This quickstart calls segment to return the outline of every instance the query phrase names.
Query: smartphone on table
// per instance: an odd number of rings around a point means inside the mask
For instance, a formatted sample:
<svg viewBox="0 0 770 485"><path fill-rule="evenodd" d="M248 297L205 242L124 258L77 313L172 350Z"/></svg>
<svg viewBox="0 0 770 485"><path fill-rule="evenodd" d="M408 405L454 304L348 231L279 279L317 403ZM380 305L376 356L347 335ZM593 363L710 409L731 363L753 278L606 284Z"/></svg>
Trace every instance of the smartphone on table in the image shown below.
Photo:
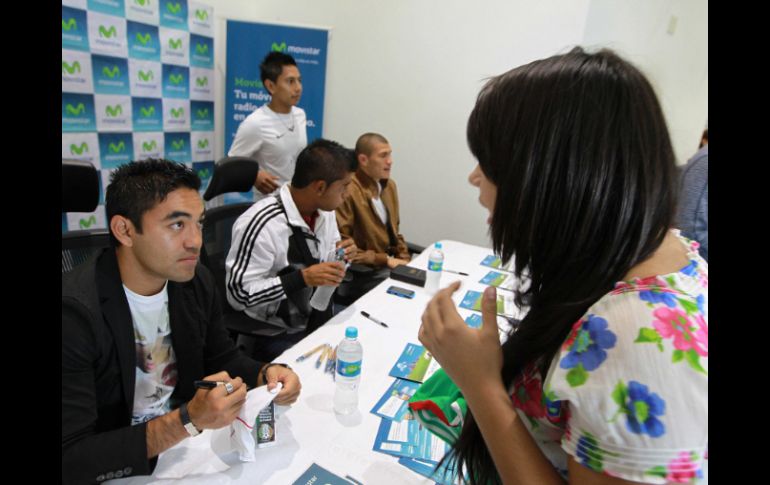
<svg viewBox="0 0 770 485"><path fill-rule="evenodd" d="M415 291L396 286L391 286L387 289L387 293L391 294L405 298L412 299L415 295Z"/></svg>

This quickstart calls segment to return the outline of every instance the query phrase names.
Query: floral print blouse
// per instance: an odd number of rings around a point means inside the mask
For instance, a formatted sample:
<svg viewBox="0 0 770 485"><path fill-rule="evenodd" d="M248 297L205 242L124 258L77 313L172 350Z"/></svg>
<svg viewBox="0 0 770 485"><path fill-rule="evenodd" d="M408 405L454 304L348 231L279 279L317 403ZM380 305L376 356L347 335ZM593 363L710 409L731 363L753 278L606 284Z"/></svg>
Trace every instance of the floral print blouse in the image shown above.
<svg viewBox="0 0 770 485"><path fill-rule="evenodd" d="M674 273L617 283L612 291L596 302L575 325L551 364L544 384L533 365L515 381L511 397L515 408L541 449L561 475L567 478L567 458L570 454L577 462L597 472L629 480L650 483L701 483L708 439L708 265L698 254L698 243L685 239L676 231L677 236L688 246L689 265Z"/></svg>

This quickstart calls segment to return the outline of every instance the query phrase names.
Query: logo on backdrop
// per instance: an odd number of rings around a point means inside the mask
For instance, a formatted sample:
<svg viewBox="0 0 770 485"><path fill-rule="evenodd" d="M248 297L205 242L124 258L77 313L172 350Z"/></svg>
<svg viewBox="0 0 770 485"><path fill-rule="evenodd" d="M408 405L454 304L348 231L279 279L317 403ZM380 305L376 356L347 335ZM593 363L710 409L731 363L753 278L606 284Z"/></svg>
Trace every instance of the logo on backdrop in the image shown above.
<svg viewBox="0 0 770 485"><path fill-rule="evenodd" d="M137 22L127 21L127 28L128 51L130 58L153 61L160 61L160 41L158 27Z"/></svg>
<svg viewBox="0 0 770 485"><path fill-rule="evenodd" d="M170 98L185 99L189 98L189 68L186 67L163 64L162 69L163 84L162 91L164 98Z"/></svg>
<svg viewBox="0 0 770 485"><path fill-rule="evenodd" d="M66 50L62 50L62 92L87 93L93 93L93 79L91 59L90 54L78 51Z"/></svg>
<svg viewBox="0 0 770 485"><path fill-rule="evenodd" d="M132 97L133 130L138 132L163 131L162 103L161 100L156 98L146 98Z"/></svg>
<svg viewBox="0 0 770 485"><path fill-rule="evenodd" d="M191 163L190 133L164 133L165 154L165 158L171 160L184 163Z"/></svg>
<svg viewBox="0 0 770 485"><path fill-rule="evenodd" d="M71 49L81 51L89 51L89 44L86 12L78 9L62 6L62 49Z"/></svg>
<svg viewBox="0 0 770 485"><path fill-rule="evenodd" d="M191 33L192 32L210 37L214 37L213 24L213 8L198 4L195 4L195 8L191 5L191 9L189 18L188 20Z"/></svg>
<svg viewBox="0 0 770 485"><path fill-rule="evenodd" d="M190 79L190 98L194 100L209 101L214 101L213 70L191 67L189 71Z"/></svg>
<svg viewBox="0 0 770 485"><path fill-rule="evenodd" d="M111 57L98 55L92 55L94 89L96 94L129 95L130 91L128 72L128 61L124 58Z"/></svg>
<svg viewBox="0 0 770 485"><path fill-rule="evenodd" d="M160 35L161 62L165 64L183 65L185 66L189 65L190 57L190 33L174 29L160 28Z"/></svg>
<svg viewBox="0 0 770 485"><path fill-rule="evenodd" d="M95 110L97 117L97 131L131 131L132 111L131 98L127 96L95 95Z"/></svg>
<svg viewBox="0 0 770 485"><path fill-rule="evenodd" d="M68 93L62 93L62 132L84 132L96 130L96 120L94 108L94 100L93 95Z"/></svg>
<svg viewBox="0 0 770 485"><path fill-rule="evenodd" d="M134 133L133 138L134 148L136 159L157 158L162 158L164 154L164 137L162 132L153 132L151 133Z"/></svg>
<svg viewBox="0 0 770 485"><path fill-rule="evenodd" d="M62 159L80 160L90 162L98 169L100 168L98 139L96 133L62 133Z"/></svg>
<svg viewBox="0 0 770 485"><path fill-rule="evenodd" d="M214 65L213 57L214 55L213 42L212 38L191 34L190 37L190 66L195 67L213 69Z"/></svg>
<svg viewBox="0 0 770 485"><path fill-rule="evenodd" d="M121 17L117 17L113 15L106 15L90 10L87 15L88 21L88 29L89 43L92 53L112 56L127 57L127 22L125 18Z"/></svg>
<svg viewBox="0 0 770 485"><path fill-rule="evenodd" d="M192 158L193 162L209 161L214 159L214 134L213 130L208 132L191 132Z"/></svg>
<svg viewBox="0 0 770 485"><path fill-rule="evenodd" d="M188 27L187 23L188 19L188 7L186 1L162 0L160 2L160 26L188 31Z"/></svg>
<svg viewBox="0 0 770 485"><path fill-rule="evenodd" d="M191 129L194 131L214 131L214 102L196 101L190 101L191 115Z"/></svg>
<svg viewBox="0 0 770 485"><path fill-rule="evenodd" d="M103 169L113 169L134 159L132 137L130 133L98 133L100 151Z"/></svg>
<svg viewBox="0 0 770 485"><path fill-rule="evenodd" d="M130 87L131 95L139 97L151 97L160 98L162 95L162 76L161 63L152 61L145 61L129 59Z"/></svg>
<svg viewBox="0 0 770 485"><path fill-rule="evenodd" d="M175 99L165 98L162 100L163 112L163 131L190 131L190 101L185 99Z"/></svg>

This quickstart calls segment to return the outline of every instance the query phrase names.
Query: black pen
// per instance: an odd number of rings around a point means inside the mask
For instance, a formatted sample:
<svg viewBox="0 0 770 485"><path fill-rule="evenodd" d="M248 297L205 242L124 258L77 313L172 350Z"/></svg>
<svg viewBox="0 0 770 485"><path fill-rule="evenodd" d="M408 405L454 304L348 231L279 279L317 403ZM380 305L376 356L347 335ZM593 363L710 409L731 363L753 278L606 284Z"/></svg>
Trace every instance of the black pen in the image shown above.
<svg viewBox="0 0 770 485"><path fill-rule="evenodd" d="M461 272L447 269L443 269L444 272L446 272L460 275L465 276L469 276L468 273Z"/></svg>
<svg viewBox="0 0 770 485"><path fill-rule="evenodd" d="M388 325L381 321L373 317L368 313L364 311L359 312L365 317L378 324L386 328L389 328Z"/></svg>
<svg viewBox="0 0 770 485"><path fill-rule="evenodd" d="M213 389L220 385L224 385L225 383L221 381L196 380L194 382L194 387L197 389Z"/></svg>

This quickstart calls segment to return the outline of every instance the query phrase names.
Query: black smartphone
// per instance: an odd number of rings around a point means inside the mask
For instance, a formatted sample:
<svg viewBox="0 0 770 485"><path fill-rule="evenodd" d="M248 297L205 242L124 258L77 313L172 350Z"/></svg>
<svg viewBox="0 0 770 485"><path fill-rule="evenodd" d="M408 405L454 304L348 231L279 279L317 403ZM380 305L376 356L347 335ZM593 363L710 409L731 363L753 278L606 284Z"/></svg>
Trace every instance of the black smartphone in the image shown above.
<svg viewBox="0 0 770 485"><path fill-rule="evenodd" d="M415 292L401 287L395 286L391 286L387 289L387 293L391 294L405 298L411 299L415 296Z"/></svg>

